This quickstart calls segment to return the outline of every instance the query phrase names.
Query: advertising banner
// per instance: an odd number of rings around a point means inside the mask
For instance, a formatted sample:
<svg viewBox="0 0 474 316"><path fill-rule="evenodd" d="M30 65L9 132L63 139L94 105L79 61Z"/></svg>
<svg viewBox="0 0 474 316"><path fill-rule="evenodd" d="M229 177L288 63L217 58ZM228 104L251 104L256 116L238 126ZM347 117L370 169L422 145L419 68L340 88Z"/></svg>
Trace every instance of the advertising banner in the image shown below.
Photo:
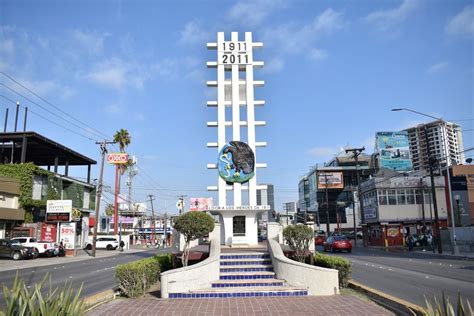
<svg viewBox="0 0 474 316"><path fill-rule="evenodd" d="M119 216L118 221L123 224L134 224L135 217L121 216ZM114 224L114 219L113 215L110 219L109 223L112 224Z"/></svg>
<svg viewBox="0 0 474 316"><path fill-rule="evenodd" d="M376 152L379 153L379 167L400 171L408 171L413 169L412 161L410 157L408 133L405 131L400 132L376 132Z"/></svg>
<svg viewBox="0 0 474 316"><path fill-rule="evenodd" d="M190 210L193 211L208 211L209 209L209 207L213 206L213 199L211 198L190 198Z"/></svg>
<svg viewBox="0 0 474 316"><path fill-rule="evenodd" d="M76 224L75 222L73 223L61 223L60 226L60 241L62 241L65 248L68 249L74 249L75 247L76 239L75 241L76 231Z"/></svg>
<svg viewBox="0 0 474 316"><path fill-rule="evenodd" d="M319 189L325 189L326 187L329 189L344 189L343 176L342 172L318 172L318 184L317 184Z"/></svg>
<svg viewBox="0 0 474 316"><path fill-rule="evenodd" d="M41 231L40 240L43 241L52 242L56 242L57 226L57 224L52 224L42 223L41 226Z"/></svg>

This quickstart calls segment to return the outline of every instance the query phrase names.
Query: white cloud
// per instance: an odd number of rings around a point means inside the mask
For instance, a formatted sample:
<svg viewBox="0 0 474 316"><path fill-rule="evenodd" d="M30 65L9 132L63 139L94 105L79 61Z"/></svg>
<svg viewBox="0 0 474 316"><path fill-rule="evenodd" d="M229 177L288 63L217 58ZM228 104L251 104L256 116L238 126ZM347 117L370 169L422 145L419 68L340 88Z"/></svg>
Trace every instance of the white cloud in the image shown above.
<svg viewBox="0 0 474 316"><path fill-rule="evenodd" d="M30 89L36 93L41 96L49 95L53 95L58 96L64 99L66 99L74 95L75 91L71 88L63 85L55 81L51 80L37 80L19 79L18 81L23 85Z"/></svg>
<svg viewBox="0 0 474 316"><path fill-rule="evenodd" d="M309 153L310 155L319 159L320 160L325 160L329 159L333 157L340 152L340 148L338 147L315 147L311 149L310 148Z"/></svg>
<svg viewBox="0 0 474 316"><path fill-rule="evenodd" d="M93 54L99 54L103 52L105 38L110 34L104 33L100 34L100 33L91 32L87 33L84 31L79 30L75 30L72 35L73 40L77 42L82 48L86 52Z"/></svg>
<svg viewBox="0 0 474 316"><path fill-rule="evenodd" d="M203 29L199 23L195 21L192 21L187 23L182 31L180 36L179 43L189 45L189 44L204 43L208 41L212 38L211 32Z"/></svg>
<svg viewBox="0 0 474 316"><path fill-rule="evenodd" d="M267 17L276 10L284 8L288 5L288 1L280 0L261 0L251 1L247 0L245 1L241 1L232 6L229 11L227 15L230 20L246 26L254 27L262 23L265 19Z"/></svg>
<svg viewBox="0 0 474 316"><path fill-rule="evenodd" d="M298 53L306 50L317 39L324 35L328 35L340 30L344 27L345 23L343 18L343 14L332 9L328 8L309 23L301 25L294 23L283 24L277 27L270 28L264 31L264 41L268 43L274 43L275 47L283 48L286 52L293 53Z"/></svg>
<svg viewBox="0 0 474 316"><path fill-rule="evenodd" d="M127 63L116 57L105 60L96 64L94 68L90 73L86 75L87 78L103 86L118 90L129 86L139 90L143 90L145 80L147 79L148 75L145 75L141 66L133 63Z"/></svg>
<svg viewBox="0 0 474 316"><path fill-rule="evenodd" d="M268 74L273 73L275 73L281 71L284 67L284 60L280 58L276 57L274 58L272 58L266 62L265 63L265 67L263 68L263 72Z"/></svg>
<svg viewBox="0 0 474 316"><path fill-rule="evenodd" d="M445 30L446 34L451 35L474 34L474 5L468 5L458 14L451 19L449 21L446 26Z"/></svg>
<svg viewBox="0 0 474 316"><path fill-rule="evenodd" d="M375 11L367 15L366 20L368 22L374 24L378 31L382 31L383 32L391 30L398 26L416 10L419 5L420 1L418 0L403 0L399 7L392 9Z"/></svg>
<svg viewBox="0 0 474 316"><path fill-rule="evenodd" d="M2 39L0 43L0 54L4 54L8 56L12 56L14 53L15 49L13 40L9 39Z"/></svg>
<svg viewBox="0 0 474 316"><path fill-rule="evenodd" d="M107 106L104 109L107 113L112 114L118 114L123 112L123 108L120 105L116 104L111 104Z"/></svg>
<svg viewBox="0 0 474 316"><path fill-rule="evenodd" d="M448 62L439 62L429 67L426 73L430 75L437 73L447 68L449 64Z"/></svg>
<svg viewBox="0 0 474 316"><path fill-rule="evenodd" d="M320 61L325 59L328 57L328 53L325 51L321 49L319 49L315 48L317 49L313 49L308 53L308 57L313 60L318 61Z"/></svg>

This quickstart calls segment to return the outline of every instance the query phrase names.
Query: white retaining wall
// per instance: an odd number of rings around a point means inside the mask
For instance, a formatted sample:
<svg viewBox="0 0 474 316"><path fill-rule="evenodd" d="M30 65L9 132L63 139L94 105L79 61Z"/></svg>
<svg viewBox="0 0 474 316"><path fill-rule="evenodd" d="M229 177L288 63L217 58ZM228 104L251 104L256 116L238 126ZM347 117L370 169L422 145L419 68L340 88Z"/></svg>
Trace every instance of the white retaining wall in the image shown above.
<svg viewBox="0 0 474 316"><path fill-rule="evenodd" d="M281 225L275 223L269 224L268 227L268 249L272 259L273 268L277 278L285 280L289 284L293 286L301 286L307 288L310 295L318 296L339 294L339 287L338 272L337 270L320 267L298 262L285 257L280 245L279 238L281 231ZM280 232L277 228L276 225L280 225Z"/></svg>
<svg viewBox="0 0 474 316"><path fill-rule="evenodd" d="M168 298L170 293L180 293L187 292L191 290L201 289L210 287L211 282L219 280L220 274L220 224L215 224L215 229L209 234L210 244L209 257L203 261L194 265L171 270L161 273L161 298Z"/></svg>

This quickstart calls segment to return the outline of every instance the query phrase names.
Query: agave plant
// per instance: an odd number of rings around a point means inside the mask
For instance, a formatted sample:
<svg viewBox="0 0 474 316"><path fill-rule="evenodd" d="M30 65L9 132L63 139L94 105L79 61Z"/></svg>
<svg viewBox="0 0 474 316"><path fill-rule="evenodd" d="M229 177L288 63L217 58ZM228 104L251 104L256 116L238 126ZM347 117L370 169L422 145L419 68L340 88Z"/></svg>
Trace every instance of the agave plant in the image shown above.
<svg viewBox="0 0 474 316"><path fill-rule="evenodd" d="M474 315L474 311L471 306L468 300L466 298L466 308L460 293L458 292L457 306L456 310L450 301L448 296L445 295L444 290L442 293L442 302L440 303L435 296L433 302L428 300L425 296L425 300L427 308L425 310L425 315L432 316L470 316Z"/></svg>
<svg viewBox="0 0 474 316"><path fill-rule="evenodd" d="M70 283L65 283L63 288L53 288L51 281L51 277L47 274L40 282L35 284L34 289L29 289L17 273L11 289L3 285L4 298L6 307L4 311L0 311L0 316L26 315L30 316L53 315L64 316L68 315L75 316L83 315L85 310L85 306L83 301L80 297L82 286L74 293ZM49 287L47 292L43 291L43 287L49 276Z"/></svg>

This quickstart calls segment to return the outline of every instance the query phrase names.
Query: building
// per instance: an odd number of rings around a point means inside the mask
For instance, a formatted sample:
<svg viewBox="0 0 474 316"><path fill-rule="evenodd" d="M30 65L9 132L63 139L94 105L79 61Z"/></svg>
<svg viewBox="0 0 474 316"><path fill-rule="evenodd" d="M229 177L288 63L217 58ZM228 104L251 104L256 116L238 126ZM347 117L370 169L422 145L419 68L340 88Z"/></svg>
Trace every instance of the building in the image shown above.
<svg viewBox="0 0 474 316"><path fill-rule="evenodd" d="M462 164L464 160L462 133L459 125L441 120L437 120L426 124L421 124L415 127L406 129L409 137L409 147L414 171L425 170L429 170L429 157L428 152L436 157L441 166ZM429 151L427 151L427 146L425 130L428 138L428 145Z"/></svg>
<svg viewBox="0 0 474 316"><path fill-rule="evenodd" d="M368 178L370 174L375 173L373 156L361 154L358 158L358 167L351 153L343 151L336 156L333 160L323 166L316 165L309 173L300 179L299 186L299 211L296 216L297 222L301 222L314 221L316 226L320 229L326 231L329 223L329 231L335 231L336 229L345 230L354 230L354 210L356 210L355 218L356 230L360 225L360 216L358 216L359 205L357 199L357 172L359 174L361 181Z"/></svg>
<svg viewBox="0 0 474 316"><path fill-rule="evenodd" d="M274 191L274 186L271 184L266 184L266 188L257 190L257 205L268 205L271 207L270 208L267 212L267 221L270 222L275 222L276 220L275 212ZM259 216L260 219L263 216Z"/></svg>
<svg viewBox="0 0 474 316"><path fill-rule="evenodd" d="M292 224L297 222L296 216L298 212L299 208L298 207L298 202L287 202L283 203L283 212L280 216L280 222L282 222L285 224Z"/></svg>
<svg viewBox="0 0 474 316"><path fill-rule="evenodd" d="M48 138L37 133L28 132L12 132L0 133L1 152L0 159L4 163L0 165L0 177L10 178L0 184L0 195L5 195L5 204L1 204L6 210L0 216L0 227L5 237L28 236L44 239L46 230L51 241L58 241L60 225L70 224L75 227L74 247L80 247L86 242L89 231L89 214L95 210L95 202L96 186L90 182L91 165L97 164L94 160ZM46 200L68 200L72 208L67 221L51 220L46 211ZM69 168L87 166L86 182L69 176ZM23 181L18 191L15 182L18 178ZM27 187L28 191L21 191Z"/></svg>
<svg viewBox="0 0 474 316"><path fill-rule="evenodd" d="M361 194L363 201L363 208L365 220L365 234L369 245L380 246L386 246L403 245L405 238L408 234L419 234L429 231L433 232L435 216L432 203L431 182L429 177L418 177L395 173L390 174L381 172L361 184ZM448 216L445 189L445 182L444 177L438 175L435 179L435 188L440 228L447 228L448 224L447 220Z"/></svg>
<svg viewBox="0 0 474 316"><path fill-rule="evenodd" d="M457 165L450 168L452 173L451 180L453 207L456 226L474 226L474 165Z"/></svg>

